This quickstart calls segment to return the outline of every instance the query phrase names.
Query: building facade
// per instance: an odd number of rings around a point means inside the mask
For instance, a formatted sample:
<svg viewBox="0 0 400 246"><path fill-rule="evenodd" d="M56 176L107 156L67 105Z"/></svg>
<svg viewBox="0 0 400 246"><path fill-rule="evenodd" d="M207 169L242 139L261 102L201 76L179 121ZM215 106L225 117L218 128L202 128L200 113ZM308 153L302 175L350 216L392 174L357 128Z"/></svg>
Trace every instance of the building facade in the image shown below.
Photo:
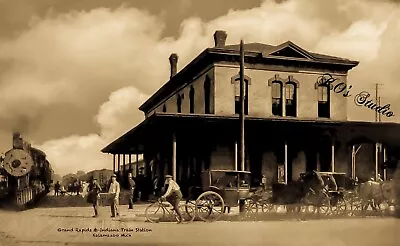
<svg viewBox="0 0 400 246"><path fill-rule="evenodd" d="M209 169L250 170L256 184L265 174L269 183L280 182L290 182L298 178L300 173L312 170L343 172L354 178L365 180L380 174L388 179L390 175L382 165L397 148L398 142L399 124L348 121L347 106L349 99L347 92L347 78L349 71L359 65L356 61L309 52L289 41L277 46L255 43L244 44L245 86L245 165L241 166L238 161L238 145L240 133L240 125L238 116L240 109L239 45L225 45L227 34L223 31L216 31L214 35L215 47L206 49L178 73L177 69L178 55L172 54L169 59L171 68L170 80L166 83L139 108L145 114L145 120L137 126L104 148L102 152L122 156L137 154L143 154L147 176L171 174L185 188L198 182L201 171Z"/></svg>

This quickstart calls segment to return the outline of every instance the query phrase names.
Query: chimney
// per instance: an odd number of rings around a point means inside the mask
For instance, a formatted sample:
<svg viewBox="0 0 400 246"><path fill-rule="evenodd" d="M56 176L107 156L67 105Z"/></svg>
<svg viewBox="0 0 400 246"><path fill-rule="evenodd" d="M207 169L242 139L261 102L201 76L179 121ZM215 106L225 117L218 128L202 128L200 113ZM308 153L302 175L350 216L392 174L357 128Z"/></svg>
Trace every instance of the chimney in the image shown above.
<svg viewBox="0 0 400 246"><path fill-rule="evenodd" d="M170 78L171 78L176 75L177 71L177 67L178 55L174 53L170 55L169 59L170 63L170 67L171 71Z"/></svg>
<svg viewBox="0 0 400 246"><path fill-rule="evenodd" d="M220 48L224 46L225 46L227 35L227 33L225 31L221 30L217 30L216 32L215 30L214 37L215 46L216 48Z"/></svg>

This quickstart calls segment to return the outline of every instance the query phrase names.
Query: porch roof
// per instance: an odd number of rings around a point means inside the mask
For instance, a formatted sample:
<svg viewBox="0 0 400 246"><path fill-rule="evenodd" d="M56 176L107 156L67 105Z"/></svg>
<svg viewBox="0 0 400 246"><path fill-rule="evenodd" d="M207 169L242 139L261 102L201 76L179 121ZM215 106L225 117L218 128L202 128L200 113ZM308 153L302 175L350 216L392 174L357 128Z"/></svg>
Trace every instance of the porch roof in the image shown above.
<svg viewBox="0 0 400 246"><path fill-rule="evenodd" d="M208 126L219 129L238 129L239 121L238 115L226 116L205 114L163 113L159 112L150 116L138 125L117 139L101 150L102 153L119 154L142 154L144 151L144 144L157 141L157 135L161 133L171 132L176 132L184 128L200 129L203 127ZM366 140L379 142L400 147L400 124L391 122L376 122L354 121L339 121L316 119L305 119L281 117L262 118L245 116L246 128L261 126L271 126L288 127L295 131L307 127L315 127L339 130L346 130L352 133L355 137L355 143L358 139L364 141Z"/></svg>

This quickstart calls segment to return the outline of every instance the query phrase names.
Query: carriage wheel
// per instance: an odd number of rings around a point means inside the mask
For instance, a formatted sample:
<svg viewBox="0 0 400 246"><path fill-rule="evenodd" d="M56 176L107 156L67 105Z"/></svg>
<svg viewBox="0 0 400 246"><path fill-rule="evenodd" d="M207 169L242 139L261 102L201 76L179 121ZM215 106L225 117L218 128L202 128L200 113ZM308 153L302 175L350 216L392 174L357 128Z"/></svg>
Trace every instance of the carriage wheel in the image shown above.
<svg viewBox="0 0 400 246"><path fill-rule="evenodd" d="M215 221L219 219L222 215L224 211L224 204L225 206L223 199L218 193L212 191L208 191L203 193L197 198L196 202L196 206L197 208L196 213L201 220L209 222Z"/></svg>
<svg viewBox="0 0 400 246"><path fill-rule="evenodd" d="M357 197L354 197L350 199L350 212L349 214L353 216L358 215L360 215L362 212L362 206L363 208L362 200Z"/></svg>
<svg viewBox="0 0 400 246"><path fill-rule="evenodd" d="M326 196L322 199L322 200L318 207L318 212L321 214L327 215L331 210L330 198Z"/></svg>
<svg viewBox="0 0 400 246"><path fill-rule="evenodd" d="M145 212L145 216L148 221L152 223L157 223L166 218L166 213L165 208L160 205L161 204L157 202L152 204L151 204L146 208Z"/></svg>
<svg viewBox="0 0 400 246"><path fill-rule="evenodd" d="M253 200L254 199L249 198L247 199L245 199L245 210L248 215L253 215L258 213L259 206L258 202Z"/></svg>
<svg viewBox="0 0 400 246"><path fill-rule="evenodd" d="M342 215L346 213L347 209L347 205L345 200L340 198L336 201L336 202L335 206L332 206L331 209L332 213L336 215Z"/></svg>
<svg viewBox="0 0 400 246"><path fill-rule="evenodd" d="M273 211L274 209L274 204L269 200L264 200L266 201L262 201L261 204L261 208L263 213L268 213Z"/></svg>

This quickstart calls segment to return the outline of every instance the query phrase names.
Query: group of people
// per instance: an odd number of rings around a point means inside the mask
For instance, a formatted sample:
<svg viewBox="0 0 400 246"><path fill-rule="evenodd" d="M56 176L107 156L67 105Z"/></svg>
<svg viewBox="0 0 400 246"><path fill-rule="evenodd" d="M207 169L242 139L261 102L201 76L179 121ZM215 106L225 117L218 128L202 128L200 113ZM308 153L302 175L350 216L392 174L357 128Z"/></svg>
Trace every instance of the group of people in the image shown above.
<svg viewBox="0 0 400 246"><path fill-rule="evenodd" d="M161 200L165 200L169 202L177 213L178 217L178 223L180 223L184 220L181 212L179 208L179 203L182 199L182 194L179 185L173 180L171 175L165 175L165 185L164 187L165 193L161 196ZM116 175L113 173L109 187L108 192L111 196L112 201L111 204L111 217L119 216L118 205L119 205L120 189L120 184L116 179ZM101 189L100 185L97 183L97 179L94 176L92 180L88 187L89 194L88 195L88 200L92 204L94 209L94 213L93 217L98 217L99 196ZM133 209L134 197L136 185L131 173L128 174L129 196L129 209Z"/></svg>

